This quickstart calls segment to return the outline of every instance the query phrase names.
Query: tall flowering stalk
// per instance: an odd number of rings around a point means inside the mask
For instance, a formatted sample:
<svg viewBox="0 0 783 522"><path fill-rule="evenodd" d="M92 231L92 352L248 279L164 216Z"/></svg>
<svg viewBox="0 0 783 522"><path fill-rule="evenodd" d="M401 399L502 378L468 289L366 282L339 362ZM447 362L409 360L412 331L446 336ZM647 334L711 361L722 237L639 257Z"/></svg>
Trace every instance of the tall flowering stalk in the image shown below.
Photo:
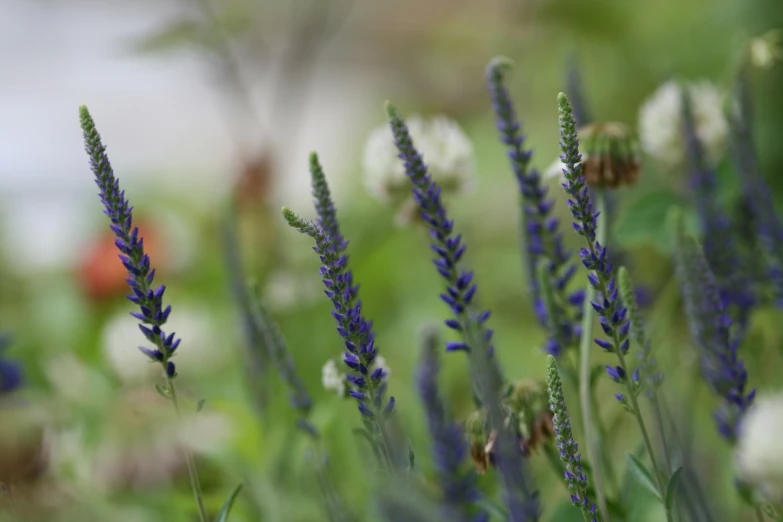
<svg viewBox="0 0 783 522"><path fill-rule="evenodd" d="M454 316L445 322L448 327L461 333L462 341L447 343L446 351L466 351L469 357L477 401L486 408L490 425L496 433L496 463L504 490L510 522L525 522L537 520L540 514L537 492L532 487L516 435L505 424L505 417L500 401L500 393L503 382L502 373L493 355L492 330L486 328L484 324L490 315L489 311L475 313L473 301L477 287L472 281L474 272L462 270L459 265L466 247L462 243L460 234L454 234L453 221L449 218L440 198L441 189L431 179L421 154L416 150L404 121L395 108L387 102L386 109L400 158L404 163L406 174L413 184L412 193L420 211L420 215L430 228L431 247L439 257L433 260L438 272L447 282L446 293L440 295L441 299L449 305Z"/></svg>
<svg viewBox="0 0 783 522"><path fill-rule="evenodd" d="M546 352L558 357L577 343L581 332L580 323L584 291L580 289L569 294L566 288L576 270L576 265L570 262L570 252L565 249L558 219L552 215L553 199L547 197L547 190L538 171L529 167L532 151L524 149L524 135L510 96L504 84L504 73L511 68L511 60L500 57L492 59L487 66L486 79L500 137L506 147L510 164L518 183L521 199L521 223L523 231L522 240L529 284L533 291L534 307L540 322L549 332L549 338L545 347ZM537 268L541 259L546 259L548 272L556 299L547 306L537 276Z"/></svg>
<svg viewBox="0 0 783 522"><path fill-rule="evenodd" d="M683 127L688 163L691 172L690 183L696 202L701 224L705 255L714 273L718 276L722 297L726 303L734 308L740 330L740 338L747 325L752 307L755 303L755 296L750 283L742 272L741 264L736 246L733 225L730 218L717 202L717 182L715 170L707 164L702 144L697 136L690 96L682 94Z"/></svg>
<svg viewBox="0 0 783 522"><path fill-rule="evenodd" d="M733 445L737 439L740 422L753 403L756 389L747 391L747 372L738 354L738 341L730 335L732 322L726 310L726 306L703 252L696 241L684 233L680 228L677 234L677 246L675 254L676 271L681 287L685 310L689 321L692 339L699 351L702 376L713 391L723 402L714 410L714 417L719 433Z"/></svg>
<svg viewBox="0 0 783 522"><path fill-rule="evenodd" d="M578 452L578 444L574 441L560 377L555 359L551 355L547 357L546 377L550 408L553 414L553 423L556 435L556 443L559 450L561 460L565 468L564 477L570 493L572 504L580 509L586 522L598 522L599 519L596 514L596 506L588 497L588 485L586 473L582 471L581 456Z"/></svg>
<svg viewBox="0 0 783 522"><path fill-rule="evenodd" d="M658 468L654 450L637 399L641 389L638 369L631 374L625 357L630 347L629 335L631 326L627 310L620 301L612 265L609 261L607 248L597 234L599 211L595 211L589 197L582 166L576 127L571 106L565 94L559 93L558 100L560 117L561 159L565 167L563 171L566 181L563 186L569 196L568 205L574 218L573 227L576 233L584 238L586 245L578 252L583 264L588 271L590 290L587 298L592 308L598 316L601 327L608 339L597 338L593 341L605 351L616 354L617 366L607 366L607 372L612 380L625 386L627 393L616 393L616 397L636 419L652 464L660 498L665 496L665 486ZM586 313L584 319L585 330L592 321L593 313ZM667 520L671 520L671 512L666 508ZM605 226L601 231L605 235ZM582 395L587 390L581 389Z"/></svg>
<svg viewBox="0 0 783 522"><path fill-rule="evenodd" d="M762 284L771 283L773 297L778 308L783 308L783 224L776 210L770 188L759 171L758 160L753 141L752 126L753 120L750 87L747 69L738 74L735 94L737 110L730 114L730 122L732 153L736 168L739 173L742 186L743 209L747 214L749 236L758 241L761 252L761 262L766 266L761 271L767 277L758 282Z"/></svg>
<svg viewBox="0 0 783 522"><path fill-rule="evenodd" d="M127 298L139 306L139 311L130 314L140 321L139 327L143 335L154 347L139 347L140 351L151 360L160 364L166 381L165 387L158 388L171 401L179 418L180 410L174 382L176 368L172 359L180 343L174 332L166 333L163 329L171 311L170 304L164 308L162 299L165 289L164 285L153 288L155 272L151 267L149 256L144 252L143 239L139 235L139 230L132 224L132 209L114 173L92 117L85 106L81 106L79 112L85 147L105 211L111 222L110 228L116 236L115 243L121 253L119 257L128 272L127 281L132 292ZM202 522L206 522L207 514L203 501L199 478L194 459L190 452L183 449L194 495Z"/></svg>
<svg viewBox="0 0 783 522"><path fill-rule="evenodd" d="M326 295L332 301L334 308L331 312L337 324L337 331L345 342L344 362L352 372L346 377L352 386L348 393L358 401L358 408L362 416L365 432L382 464L390 469L395 467L395 457L389 434L386 429L386 421L394 414L395 397L386 398L387 374L384 368L370 369L377 356L372 322L363 318L361 301L356 300L359 285L354 285L352 272L348 267L348 256L342 253L348 244L339 233L334 208L320 168L312 168L314 187L322 187L314 190L319 218L319 223L304 220L289 209L283 209L283 215L289 225L312 238L315 242L314 250L319 256L322 266L319 272L323 279ZM314 155L311 159L311 165L317 165L317 159Z"/></svg>
<svg viewBox="0 0 783 522"><path fill-rule="evenodd" d="M491 314L488 310L478 313L473 312L473 300L478 286L473 281L473 271L462 270L459 265L466 248L462 241L462 236L454 232L454 221L448 218L447 212L441 201L441 190L428 173L422 157L416 149L412 141L405 122L393 106L387 102L386 109L400 159L404 162L406 174L413 184L412 191L413 197L419 208L421 217L429 226L431 241L431 247L438 257L433 262L438 272L447 282L446 292L439 296L450 308L454 317L445 321L446 326L463 334L463 341L447 342L446 351L469 351L470 347L466 334L468 323L480 324L490 355L493 350L491 343L493 331L482 327Z"/></svg>
<svg viewBox="0 0 783 522"><path fill-rule="evenodd" d="M465 465L468 454L468 446L461 426L450 418L438 388L438 377L441 367L438 354L438 338L434 331L428 331L425 335L423 350L417 373L417 386L424 405L429 429L432 440L432 453L443 496L443 504L462 522L488 521L488 513L476 508L475 504L482 496L476 485L477 478L473 470L465 471Z"/></svg>

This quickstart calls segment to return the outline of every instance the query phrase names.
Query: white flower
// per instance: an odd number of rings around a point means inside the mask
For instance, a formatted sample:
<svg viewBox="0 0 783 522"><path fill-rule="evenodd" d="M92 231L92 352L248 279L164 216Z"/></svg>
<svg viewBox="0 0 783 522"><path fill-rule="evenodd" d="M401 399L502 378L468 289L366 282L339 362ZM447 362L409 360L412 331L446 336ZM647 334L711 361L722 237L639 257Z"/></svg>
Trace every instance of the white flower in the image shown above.
<svg viewBox="0 0 783 522"><path fill-rule="evenodd" d="M214 365L220 361L220 350L216 348L217 344L215 327L208 313L204 310L174 304L172 313L164 328L167 333L175 332L177 338L181 338L182 342L173 360L181 373L187 373L203 371L214 371ZM138 322L125 311L111 317L105 325L102 334L102 343L105 355L110 365L121 379L126 382L154 379L162 374L160 365L153 363L138 350L137 346L144 345L146 341L138 326Z"/></svg>
<svg viewBox="0 0 783 522"><path fill-rule="evenodd" d="M780 435L783 431L783 391L778 393L757 398L754 408L745 416L737 445L736 456L739 476L744 480L760 488L762 493L779 498L783 498L783 448L780 443Z"/></svg>
<svg viewBox="0 0 783 522"><path fill-rule="evenodd" d="M475 171L472 143L454 120L443 116L425 119L417 115L412 115L406 121L411 137L417 149L422 155L430 176L447 192L464 192L472 188L475 178ZM365 145L363 160L366 186L371 193L380 199L396 206L410 198L410 188L403 164L399 158L390 126L385 123L370 134Z"/></svg>
<svg viewBox="0 0 783 522"><path fill-rule="evenodd" d="M345 374L339 371L338 364L335 359L328 359L322 368L322 385L326 390L335 392L339 397L345 397L348 390L348 382ZM378 355L370 366L368 371L372 372L380 368L384 369L383 370L387 379L390 374L390 370L386 361L382 356Z"/></svg>
<svg viewBox="0 0 783 522"><path fill-rule="evenodd" d="M339 397L344 397L347 391L347 387L345 377L346 376L339 371L336 361L333 359L328 359L322 368L322 385L326 390L335 392Z"/></svg>
<svg viewBox="0 0 783 522"><path fill-rule="evenodd" d="M772 30L750 41L749 47L751 62L754 66L764 69L768 69L772 67L776 61L783 59L783 52L780 46L783 33L779 30Z"/></svg>
<svg viewBox="0 0 783 522"><path fill-rule="evenodd" d="M639 132L641 144L644 151L664 166L673 169L681 167L685 164L686 153L683 132L681 88L675 81L669 81L663 85L642 105L639 115ZM717 87L707 82L685 84L683 87L690 97L694 119L696 134L704 148L708 161L716 163L724 153L728 132L728 125L723 110L725 96Z"/></svg>

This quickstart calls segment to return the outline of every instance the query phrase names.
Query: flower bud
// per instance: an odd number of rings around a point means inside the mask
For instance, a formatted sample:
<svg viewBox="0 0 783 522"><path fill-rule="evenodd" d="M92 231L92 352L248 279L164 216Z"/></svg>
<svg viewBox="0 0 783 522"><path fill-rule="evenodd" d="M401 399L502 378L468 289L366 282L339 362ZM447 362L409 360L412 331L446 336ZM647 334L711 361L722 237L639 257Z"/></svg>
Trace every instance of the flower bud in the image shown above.
<svg viewBox="0 0 783 522"><path fill-rule="evenodd" d="M579 138L583 148L582 170L587 183L592 186L614 188L635 183L640 174L641 167L640 163L638 142L629 127L620 123L613 122L607 123L588 125L579 130Z"/></svg>

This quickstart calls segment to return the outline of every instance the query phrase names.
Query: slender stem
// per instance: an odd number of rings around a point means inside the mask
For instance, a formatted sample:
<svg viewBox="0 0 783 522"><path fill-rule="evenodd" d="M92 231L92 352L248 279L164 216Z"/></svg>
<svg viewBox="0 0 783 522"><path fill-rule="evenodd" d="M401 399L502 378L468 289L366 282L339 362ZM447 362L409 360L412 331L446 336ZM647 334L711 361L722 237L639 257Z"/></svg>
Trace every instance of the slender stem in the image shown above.
<svg viewBox="0 0 783 522"><path fill-rule="evenodd" d="M646 428L631 380L626 377L625 382L633 412L641 431L646 449L650 458L661 498L665 497L665 489L655 456L655 452ZM596 190L597 209L599 213L598 221L597 240L599 245L605 246L607 232L606 221L602 215L605 207L605 195L603 190ZM612 343L620 367L625 371L625 375L630 375L621 348L619 333L615 327L612 332ZM598 277L598 290L603 297L610 295L607 277ZM592 332L590 327L589 335L583 334L580 350L580 354L589 353ZM595 297L595 288L592 292L588 292L585 302L586 319L588 310L592 312L593 309L590 303ZM596 255L596 242L588 240L588 246L592 256ZM670 509L664 505L667 521L672 522ZM585 326L592 325L592 314L590 313L590 321L586 321ZM588 371L584 375L589 376L589 362L587 369L581 368L582 372ZM585 391L589 391L589 387L585 387Z"/></svg>
<svg viewBox="0 0 783 522"><path fill-rule="evenodd" d="M631 402L633 413L637 420L651 462L661 498L665 497L665 488L655 455L655 452L644 421L641 412L631 381L627 378L625 381L628 392L628 396ZM618 349L616 353L619 365L625 370L627 375L627 367L622 352ZM672 520L669 508L665 506L667 520ZM616 331L613 336L617 337ZM619 346L619 343L615 346Z"/></svg>
<svg viewBox="0 0 783 522"><path fill-rule="evenodd" d="M594 420L598 435L598 447L603 447L603 443L607 440L609 431L606 427L605 423L598 411L599 410L594 387L590 387L589 391L592 411L594 412ZM604 474L607 482L607 486L610 491L614 492L618 491L616 475L609 451L601 451L602 463L603 466L602 471Z"/></svg>
<svg viewBox="0 0 783 522"><path fill-rule="evenodd" d="M579 391L582 414L583 428L588 457L593 465L593 478L595 486L598 508L604 521L609 522L609 517L602 480L602 470L601 461L599 457L600 449L597 444L595 427L593 423L594 419L592 408L590 374L590 356L594 315L594 309L590 303L595 299L595 289L588 283L583 306L582 334L579 349ZM604 204L601 196L598 200L598 210ZM599 234L603 233L602 221L599 221Z"/></svg>
<svg viewBox="0 0 783 522"><path fill-rule="evenodd" d="M672 472L670 455L670 451L667 443L663 421L663 417L657 395L657 392L653 392L653 397L651 401L653 405L659 432L659 436L661 440L662 448L664 452L664 461L668 475L671 476Z"/></svg>
<svg viewBox="0 0 783 522"><path fill-rule="evenodd" d="M208 515L203 500L203 496L197 469L193 456L189 450L183 445L182 449L185 459L194 496L196 501L201 522L208 522ZM178 420L181 420L181 415L175 387L172 379L166 374L166 383Z"/></svg>
<svg viewBox="0 0 783 522"><path fill-rule="evenodd" d="M757 506L754 511L755 511L756 518L758 522L764 522L765 518L762 510L760 506Z"/></svg>

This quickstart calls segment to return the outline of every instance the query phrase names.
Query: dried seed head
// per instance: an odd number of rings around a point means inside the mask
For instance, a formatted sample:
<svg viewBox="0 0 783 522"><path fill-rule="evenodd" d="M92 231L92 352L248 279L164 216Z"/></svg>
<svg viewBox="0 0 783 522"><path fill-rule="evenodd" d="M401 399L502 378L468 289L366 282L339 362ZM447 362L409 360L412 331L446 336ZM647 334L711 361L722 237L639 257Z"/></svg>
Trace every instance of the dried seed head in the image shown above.
<svg viewBox="0 0 783 522"><path fill-rule="evenodd" d="M524 441L526 449L530 451L537 451L543 444L555 439L555 434L553 422L553 413L547 409L539 415L534 422L528 439Z"/></svg>
<svg viewBox="0 0 783 522"><path fill-rule="evenodd" d="M578 131L579 139L583 149L582 169L587 183L592 186L599 187L614 188L635 183L640 174L641 167L638 141L629 127L621 123L611 122L585 126Z"/></svg>

